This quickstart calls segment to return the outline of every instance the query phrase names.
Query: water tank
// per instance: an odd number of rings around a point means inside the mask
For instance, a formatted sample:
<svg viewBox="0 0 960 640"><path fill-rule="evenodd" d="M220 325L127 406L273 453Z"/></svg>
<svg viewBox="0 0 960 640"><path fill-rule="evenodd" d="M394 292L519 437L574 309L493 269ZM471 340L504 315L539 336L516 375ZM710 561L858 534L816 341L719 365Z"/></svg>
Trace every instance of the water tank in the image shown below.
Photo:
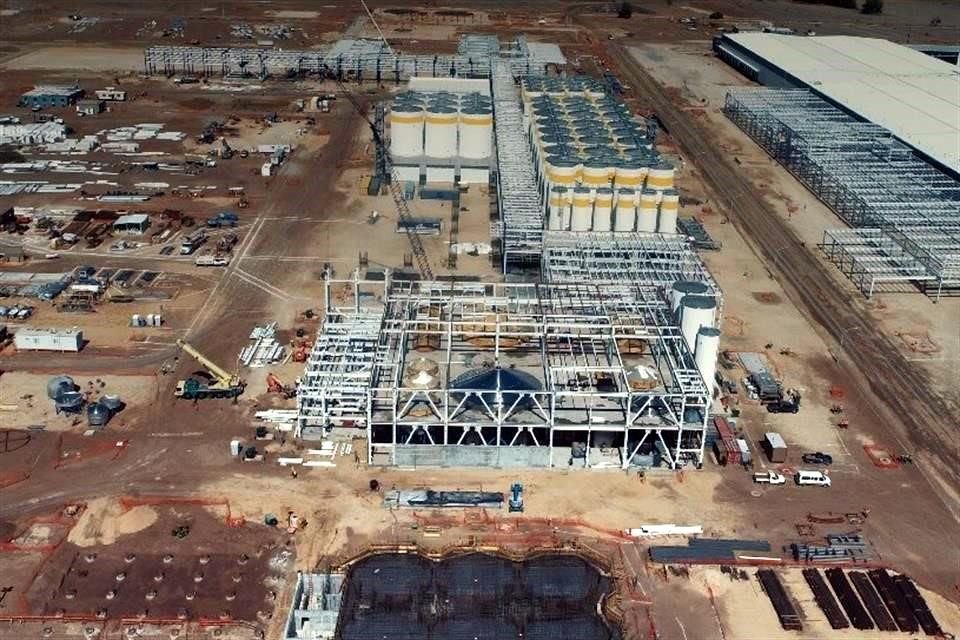
<svg viewBox="0 0 960 640"><path fill-rule="evenodd" d="M674 184L674 169L665 163L659 163L650 169L647 176L646 187L660 191L673 188Z"/></svg>
<svg viewBox="0 0 960 640"><path fill-rule="evenodd" d="M111 417L111 412L106 406L99 402L95 402L88 405L87 410L87 421L90 426L105 426Z"/></svg>
<svg viewBox="0 0 960 640"><path fill-rule="evenodd" d="M658 211L657 206L658 194L654 191L645 188L640 195L637 217L637 230L643 232L657 232L657 225Z"/></svg>
<svg viewBox="0 0 960 640"><path fill-rule="evenodd" d="M660 204L660 213L657 230L659 233L674 234L677 232L677 221L679 210L679 195L673 190L664 191Z"/></svg>
<svg viewBox="0 0 960 640"><path fill-rule="evenodd" d="M551 156L546 159L545 168L545 172L547 180L551 185L559 185L571 188L574 186L580 171L580 166L579 162L571 158L565 157Z"/></svg>
<svg viewBox="0 0 960 640"><path fill-rule="evenodd" d="M81 410L84 403L84 397L82 393L75 391L64 391L55 398L55 406L57 413L64 412L77 412Z"/></svg>
<svg viewBox="0 0 960 640"><path fill-rule="evenodd" d="M612 221L613 190L607 187L602 187L597 190L594 205L593 231L601 231L606 232L611 231Z"/></svg>
<svg viewBox="0 0 960 640"><path fill-rule="evenodd" d="M709 287L704 283L700 281L688 280L682 280L674 283L670 293L671 311L676 313L683 298L688 295L706 295L709 291Z"/></svg>
<svg viewBox="0 0 960 640"><path fill-rule="evenodd" d="M459 148L459 154L461 158L478 159L489 158L491 151L492 127L493 120L491 108L478 105L466 108L460 113Z"/></svg>
<svg viewBox="0 0 960 640"><path fill-rule="evenodd" d="M571 221L571 231L587 231L591 230L592 224L593 202L593 195L589 189L584 187L575 187L573 197L573 203Z"/></svg>
<svg viewBox="0 0 960 640"><path fill-rule="evenodd" d="M697 335L701 327L713 327L716 315L716 301L713 296L701 295L685 295L680 303L681 315L680 327L683 337L691 353L695 350Z"/></svg>
<svg viewBox="0 0 960 640"><path fill-rule="evenodd" d="M106 394L101 397L100 402L114 413L123 408L123 403L120 397L116 395Z"/></svg>
<svg viewBox="0 0 960 640"><path fill-rule="evenodd" d="M708 397L712 399L715 382L715 375L718 356L720 333L718 329L711 327L701 327L697 333L695 351L695 362L705 382L708 392Z"/></svg>
<svg viewBox="0 0 960 640"><path fill-rule="evenodd" d="M628 158L623 160L617 168L616 173L614 178L614 182L617 187L624 187L640 190L647 174L647 168L639 165L634 162L632 158Z"/></svg>
<svg viewBox="0 0 960 640"><path fill-rule="evenodd" d="M616 206L616 214L614 220L614 231L623 232L633 231L636 223L636 192L632 189L623 188L619 190Z"/></svg>
<svg viewBox="0 0 960 640"><path fill-rule="evenodd" d="M456 107L434 103L427 107L425 119L426 123L425 129L424 148L425 155L431 158L450 159L455 157L457 153L457 128L459 116Z"/></svg>
<svg viewBox="0 0 960 640"><path fill-rule="evenodd" d="M423 107L415 103L399 104L395 102L392 106L389 116L390 130L390 152L393 157L417 157L422 155L424 147L423 141L425 117Z"/></svg>
<svg viewBox="0 0 960 640"><path fill-rule="evenodd" d="M49 399L54 400L63 393L75 391L77 387L73 379L66 375L58 375L49 379L47 385L47 395Z"/></svg>
<svg viewBox="0 0 960 640"><path fill-rule="evenodd" d="M556 186L551 189L550 197L548 203L548 228L552 230L565 230L569 222L568 218L569 216L567 204L567 189L562 186Z"/></svg>

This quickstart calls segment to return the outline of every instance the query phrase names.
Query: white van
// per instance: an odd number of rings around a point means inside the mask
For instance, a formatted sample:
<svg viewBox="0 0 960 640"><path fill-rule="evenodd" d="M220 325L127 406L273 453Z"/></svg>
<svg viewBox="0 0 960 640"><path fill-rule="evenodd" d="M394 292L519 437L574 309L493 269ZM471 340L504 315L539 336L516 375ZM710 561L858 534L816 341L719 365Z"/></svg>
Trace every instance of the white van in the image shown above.
<svg viewBox="0 0 960 640"><path fill-rule="evenodd" d="M797 485L808 485L831 486L831 478L821 471L798 470L795 475L795 481Z"/></svg>

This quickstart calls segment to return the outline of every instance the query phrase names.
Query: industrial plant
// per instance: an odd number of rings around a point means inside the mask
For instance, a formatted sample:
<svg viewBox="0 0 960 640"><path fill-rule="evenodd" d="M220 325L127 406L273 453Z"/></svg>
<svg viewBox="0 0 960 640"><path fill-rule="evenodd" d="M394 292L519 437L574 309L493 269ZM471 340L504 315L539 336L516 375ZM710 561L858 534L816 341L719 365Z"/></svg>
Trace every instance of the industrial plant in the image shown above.
<svg viewBox="0 0 960 640"><path fill-rule="evenodd" d="M960 6L938 0L595 2L316 3L303 0L157 4L95 0L72 4L50 0L41 11L4 4L0 84L0 639L397 640L655 640L960 636L956 496L960 494L960 388L960 98L956 40Z"/></svg>

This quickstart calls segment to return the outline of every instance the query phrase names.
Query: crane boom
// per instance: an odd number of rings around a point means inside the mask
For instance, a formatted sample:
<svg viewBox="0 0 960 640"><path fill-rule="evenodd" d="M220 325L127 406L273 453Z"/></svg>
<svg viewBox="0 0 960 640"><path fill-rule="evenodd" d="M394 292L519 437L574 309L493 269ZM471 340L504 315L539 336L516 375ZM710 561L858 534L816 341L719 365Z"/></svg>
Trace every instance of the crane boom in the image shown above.
<svg viewBox="0 0 960 640"><path fill-rule="evenodd" d="M185 351L210 371L218 380L221 384L231 386L237 384L237 376L229 373L217 365L201 353L193 346L181 339L177 339L177 344Z"/></svg>
<svg viewBox="0 0 960 640"><path fill-rule="evenodd" d="M366 115L366 109L336 75L333 75L339 88L346 96L354 108L367 123L372 132L374 142L382 157L384 162L388 180L388 187L393 200L399 219L403 222L403 226L412 249L417 268L422 279L428 281L434 280L434 276L420 236L413 231L412 216L403 194L399 178L395 170L389 150L383 139L382 134L371 119Z"/></svg>

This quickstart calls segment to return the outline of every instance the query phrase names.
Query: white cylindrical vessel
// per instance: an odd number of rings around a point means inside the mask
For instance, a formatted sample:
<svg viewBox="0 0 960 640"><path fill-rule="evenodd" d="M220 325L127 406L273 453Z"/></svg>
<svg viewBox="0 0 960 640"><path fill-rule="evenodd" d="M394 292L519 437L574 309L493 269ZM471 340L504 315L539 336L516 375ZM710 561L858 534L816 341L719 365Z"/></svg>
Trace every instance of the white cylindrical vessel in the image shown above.
<svg viewBox="0 0 960 640"><path fill-rule="evenodd" d="M411 104L399 105L395 104L391 110L389 117L390 127L390 152L393 157L418 157L423 154L424 144L424 108Z"/></svg>
<svg viewBox="0 0 960 640"><path fill-rule="evenodd" d="M582 186L593 190L609 186L608 171L606 160L598 159L589 159L584 162L581 181Z"/></svg>
<svg viewBox="0 0 960 640"><path fill-rule="evenodd" d="M714 297L705 295L687 295L680 302L681 316L681 332L690 352L693 353L695 349L697 334L702 327L713 327L716 315L716 301Z"/></svg>
<svg viewBox="0 0 960 640"><path fill-rule="evenodd" d="M657 191L662 191L668 189L673 188L674 184L674 169L666 164L659 164L654 167L651 167L647 175L646 186Z"/></svg>
<svg viewBox="0 0 960 640"><path fill-rule="evenodd" d="M424 153L428 158L451 159L457 155L457 142L458 114L455 107L443 105L435 105L427 108L425 119L426 120L424 144Z"/></svg>
<svg viewBox="0 0 960 640"><path fill-rule="evenodd" d="M607 232L611 231L612 219L613 191L607 187L603 187L597 190L594 204L593 231L598 231Z"/></svg>
<svg viewBox="0 0 960 640"><path fill-rule="evenodd" d="M674 191L670 190L663 193L660 204L660 213L657 230L659 233L674 234L677 232L677 221L679 210L679 195Z"/></svg>
<svg viewBox="0 0 960 640"><path fill-rule="evenodd" d="M590 190L584 187L578 187L574 189L572 213L570 231L589 231L592 225L593 203L594 197Z"/></svg>
<svg viewBox="0 0 960 640"><path fill-rule="evenodd" d="M615 187L624 187L638 190L642 189L644 180L647 174L647 170L645 167L631 166L621 166L616 169L615 179Z"/></svg>
<svg viewBox="0 0 960 640"><path fill-rule="evenodd" d="M657 209L658 193L652 190L644 189L640 196L637 217L637 231L653 233L657 231L658 207Z"/></svg>
<svg viewBox="0 0 960 640"><path fill-rule="evenodd" d="M616 212L614 224L614 231L623 232L633 231L636 224L636 192L632 189L628 189L624 188L619 190L616 206Z"/></svg>
<svg viewBox="0 0 960 640"><path fill-rule="evenodd" d="M709 291L709 287L704 283L700 281L690 280L682 280L674 283L670 291L671 312L676 313L680 305L681 300L688 295L706 295Z"/></svg>
<svg viewBox="0 0 960 640"><path fill-rule="evenodd" d="M719 343L721 333L718 329L711 327L701 327L697 333L695 351L695 362L703 378L708 391L708 397L712 399L715 385L715 376L718 357Z"/></svg>
<svg viewBox="0 0 960 640"><path fill-rule="evenodd" d="M472 106L465 109L460 113L459 128L459 154L461 158L476 159L484 159L490 157L491 151L492 129L493 118L491 110L484 106Z"/></svg>

